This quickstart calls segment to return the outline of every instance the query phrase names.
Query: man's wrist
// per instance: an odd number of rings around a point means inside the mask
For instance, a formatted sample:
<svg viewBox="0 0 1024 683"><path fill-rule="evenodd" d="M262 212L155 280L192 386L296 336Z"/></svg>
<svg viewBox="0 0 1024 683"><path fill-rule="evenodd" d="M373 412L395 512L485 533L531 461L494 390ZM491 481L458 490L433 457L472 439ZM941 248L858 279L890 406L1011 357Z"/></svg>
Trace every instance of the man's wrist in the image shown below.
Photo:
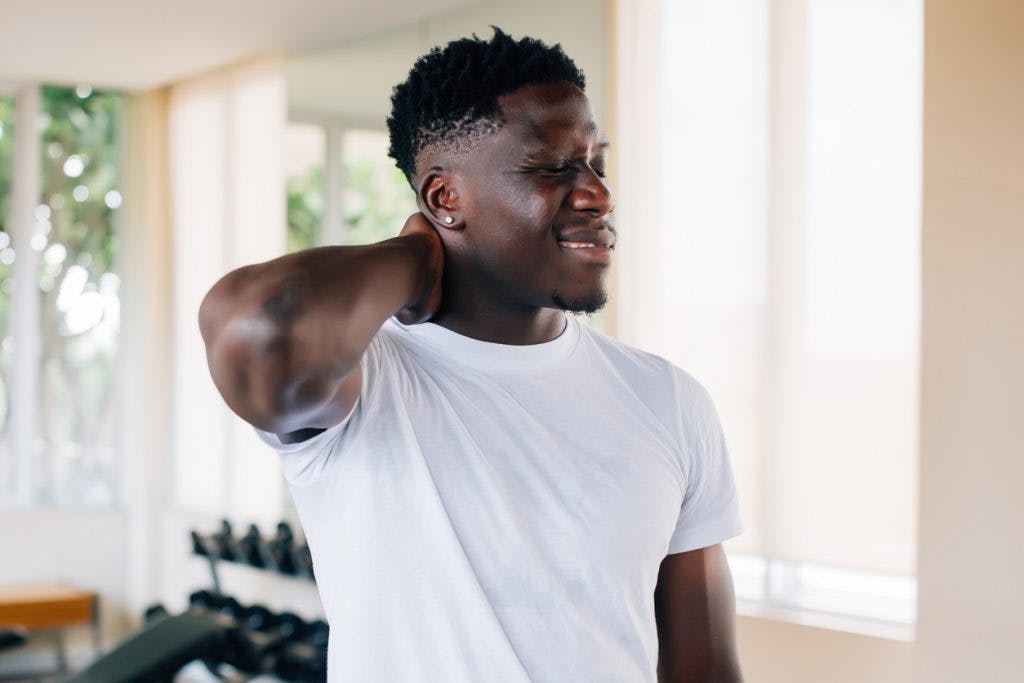
<svg viewBox="0 0 1024 683"><path fill-rule="evenodd" d="M405 262L409 275L410 290L405 305L395 314L403 324L413 324L426 321L436 312L439 296L439 280L441 275L442 249L439 236L419 232L402 235L394 240L402 245L402 250L408 260Z"/></svg>

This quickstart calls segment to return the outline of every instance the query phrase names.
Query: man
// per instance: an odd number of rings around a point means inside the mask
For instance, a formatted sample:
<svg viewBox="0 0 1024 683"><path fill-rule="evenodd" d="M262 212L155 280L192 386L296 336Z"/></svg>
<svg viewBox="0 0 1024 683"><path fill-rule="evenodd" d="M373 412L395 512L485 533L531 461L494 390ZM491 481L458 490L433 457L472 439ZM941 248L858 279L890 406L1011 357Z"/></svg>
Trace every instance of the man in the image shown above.
<svg viewBox="0 0 1024 683"><path fill-rule="evenodd" d="M420 211L408 220L400 236L371 246L318 248L233 271L213 287L199 312L213 379L228 405L278 450L313 554L321 597L330 623L329 674L331 681L737 681L732 584L720 542L740 532L735 494L723 437L709 396L695 380L663 360L623 345L582 325L566 312L593 312L603 305L616 234L609 221L613 201L603 179L608 146L593 119L580 72L562 50L531 39L514 40L496 28L491 40L460 39L421 58L392 96L391 153L415 190Z"/></svg>

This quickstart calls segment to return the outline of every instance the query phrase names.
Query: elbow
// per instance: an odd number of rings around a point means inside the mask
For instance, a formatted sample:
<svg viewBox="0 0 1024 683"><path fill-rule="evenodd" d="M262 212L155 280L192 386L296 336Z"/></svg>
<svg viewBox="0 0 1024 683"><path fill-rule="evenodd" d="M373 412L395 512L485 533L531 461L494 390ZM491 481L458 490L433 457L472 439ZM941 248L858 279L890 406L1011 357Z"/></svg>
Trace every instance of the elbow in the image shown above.
<svg viewBox="0 0 1024 683"><path fill-rule="evenodd" d="M278 431L286 400L290 390L290 346L286 334L258 313L225 317L217 315L216 306L207 308L206 301L200 311L200 326L207 349L207 360L210 374L215 386L229 408L243 420L260 429L273 432Z"/></svg>
<svg viewBox="0 0 1024 683"><path fill-rule="evenodd" d="M208 347L208 362L214 383L230 409L246 422L264 431L276 433L287 433L309 425L311 420L334 395L339 378L330 373L311 370L302 353L303 345L295 341L290 331L282 327L271 317L259 312L225 322L213 345Z"/></svg>
<svg viewBox="0 0 1024 683"><path fill-rule="evenodd" d="M302 324L301 303L306 283L302 277L296 278L270 276L259 266L248 266L229 273L214 285L201 303L198 314L199 328L206 346L209 369L215 385L230 409L246 422L264 431L285 433L308 425L307 421L331 399L342 376L336 363L326 363L316 355L319 344L311 343L308 325Z"/></svg>

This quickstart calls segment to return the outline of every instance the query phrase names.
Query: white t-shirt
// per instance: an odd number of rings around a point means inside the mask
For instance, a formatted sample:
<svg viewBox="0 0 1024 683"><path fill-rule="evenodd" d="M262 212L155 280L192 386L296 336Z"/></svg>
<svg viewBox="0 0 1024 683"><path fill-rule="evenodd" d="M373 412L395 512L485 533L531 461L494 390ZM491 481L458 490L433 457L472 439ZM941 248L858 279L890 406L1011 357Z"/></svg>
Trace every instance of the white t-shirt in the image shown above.
<svg viewBox="0 0 1024 683"><path fill-rule="evenodd" d="M360 398L346 421L300 444L283 445L274 435L260 434L282 454L284 470L312 553L320 594L330 626L328 669L330 682L655 682L658 644L653 599L660 563L666 555L713 545L741 532L736 496L723 435L710 396L693 378L660 358L623 345L567 317L566 330L553 341L533 346L510 346L476 341L431 323L406 327L391 319L381 329L362 358L363 384Z"/></svg>

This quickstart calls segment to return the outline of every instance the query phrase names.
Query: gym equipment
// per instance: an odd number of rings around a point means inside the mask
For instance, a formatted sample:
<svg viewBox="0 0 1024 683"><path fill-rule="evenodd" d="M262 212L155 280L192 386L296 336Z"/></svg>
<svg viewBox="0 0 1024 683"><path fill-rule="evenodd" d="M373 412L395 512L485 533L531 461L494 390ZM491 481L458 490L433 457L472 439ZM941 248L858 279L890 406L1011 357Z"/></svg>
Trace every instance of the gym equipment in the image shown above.
<svg viewBox="0 0 1024 683"><path fill-rule="evenodd" d="M5 628L0 630L0 651L17 647L23 644L27 641L27 631L19 628Z"/></svg>
<svg viewBox="0 0 1024 683"><path fill-rule="evenodd" d="M64 683L167 683L189 662L200 659L213 674L219 676L220 666L227 665L248 676L271 674L295 683L325 683L328 627L322 620L308 622L289 612L275 613L261 605L242 605L233 597L202 590L189 595L190 606L184 614L171 616L162 605L153 605L145 611L147 622L142 629L83 671L71 677Z"/></svg>
<svg viewBox="0 0 1024 683"><path fill-rule="evenodd" d="M56 673L63 674L69 670L65 644L65 629L83 626L91 627L93 648L97 654L101 651L99 619L99 598L94 592L63 584L10 585L0 588L0 623L4 628L15 627L15 631L7 636L6 640L11 647L18 641L20 634L36 634L52 643L55 657L55 666L51 671L11 672L7 666L0 666L0 680L23 680L27 678L38 678Z"/></svg>
<svg viewBox="0 0 1024 683"><path fill-rule="evenodd" d="M278 571L284 574L293 575L297 574L297 568L295 558L294 536L290 526L285 522L280 522L277 526L276 534L267 544L271 558Z"/></svg>
<svg viewBox="0 0 1024 683"><path fill-rule="evenodd" d="M208 538L213 542L218 558L228 561L238 561L240 555L238 547L234 539L233 530L230 520L222 519L220 529Z"/></svg>
<svg viewBox="0 0 1024 683"><path fill-rule="evenodd" d="M315 581L315 577L313 569L313 564L310 549L308 544L303 544L296 549L295 554L295 561L298 575L306 577Z"/></svg>
<svg viewBox="0 0 1024 683"><path fill-rule="evenodd" d="M274 535L268 538L263 536L255 524L250 524L242 537L236 537L231 523L225 519L214 533L204 534L194 529L190 531L192 553L206 558L210 562L215 588L219 592L220 586L216 563L222 561L243 564L256 568L315 581L312 558L308 544L298 542L290 525L283 521L277 524Z"/></svg>
<svg viewBox="0 0 1024 683"><path fill-rule="evenodd" d="M172 680L175 673L186 664L197 659L204 659L228 648L228 627L213 615L202 613L187 613L177 616L169 616L155 620L82 671L70 677L63 683L164 683Z"/></svg>
<svg viewBox="0 0 1024 683"><path fill-rule="evenodd" d="M170 614L162 604L157 604L147 608L144 612L144 623L149 624L160 619L167 617Z"/></svg>
<svg viewBox="0 0 1024 683"><path fill-rule="evenodd" d="M267 674L298 683L324 683L326 676L328 625L322 620L307 622L291 612L275 612L260 604L245 605L221 591L216 564L221 561L245 564L258 569L313 579L312 562L308 544L297 544L292 527L283 521L278 524L272 537L264 538L255 524L249 525L244 535L237 539L230 521L223 519L215 533L204 534L194 529L190 531L192 553L209 561L213 585L211 590L196 590L188 596L189 606L183 614L173 615L161 604L152 605L145 610L143 628L65 683L170 683L178 671L188 663L199 660L216 676L249 677ZM7 641L0 634L0 648ZM226 665L234 671L220 671Z"/></svg>
<svg viewBox="0 0 1024 683"><path fill-rule="evenodd" d="M238 543L240 554L240 561L244 562L254 567L261 568L267 567L268 563L265 548L265 544L258 528L255 524L250 524L246 533Z"/></svg>

